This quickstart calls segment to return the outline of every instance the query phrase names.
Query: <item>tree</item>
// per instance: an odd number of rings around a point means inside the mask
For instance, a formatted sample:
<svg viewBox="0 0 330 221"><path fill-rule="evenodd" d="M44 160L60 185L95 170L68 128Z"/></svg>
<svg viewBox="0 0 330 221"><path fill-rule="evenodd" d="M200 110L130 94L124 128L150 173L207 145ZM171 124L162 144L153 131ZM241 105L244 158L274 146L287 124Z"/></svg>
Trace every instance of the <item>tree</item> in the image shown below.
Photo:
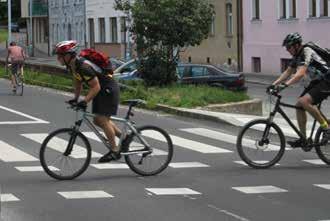
<svg viewBox="0 0 330 221"><path fill-rule="evenodd" d="M20 17L21 15L20 0L11 0L12 16L13 21L17 21ZM7 2L2 2L4 3L0 3L0 22L7 22L8 17L8 13Z"/></svg>
<svg viewBox="0 0 330 221"><path fill-rule="evenodd" d="M176 79L176 64L180 51L186 47L191 46L199 45L202 41L208 37L214 13L214 9L213 5L209 4L204 0L135 0L134 4L129 4L129 0L116 0L116 8L132 14L133 21L131 31L135 37L138 55L141 60L140 68L143 77L148 85L163 85L173 83Z"/></svg>

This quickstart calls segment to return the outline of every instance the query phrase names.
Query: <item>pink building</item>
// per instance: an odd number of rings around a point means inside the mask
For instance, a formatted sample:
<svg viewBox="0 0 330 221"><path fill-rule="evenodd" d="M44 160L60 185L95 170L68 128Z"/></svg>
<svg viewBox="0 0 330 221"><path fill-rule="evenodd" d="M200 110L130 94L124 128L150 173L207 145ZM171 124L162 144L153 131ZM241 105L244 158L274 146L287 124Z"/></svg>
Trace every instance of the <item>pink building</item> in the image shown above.
<svg viewBox="0 0 330 221"><path fill-rule="evenodd" d="M324 47L330 48L330 0L243 0L243 57L243 72L260 72L268 74L279 74L287 65L290 55L281 45L284 38L288 33L295 32L299 32L303 37L304 42L313 41Z"/></svg>

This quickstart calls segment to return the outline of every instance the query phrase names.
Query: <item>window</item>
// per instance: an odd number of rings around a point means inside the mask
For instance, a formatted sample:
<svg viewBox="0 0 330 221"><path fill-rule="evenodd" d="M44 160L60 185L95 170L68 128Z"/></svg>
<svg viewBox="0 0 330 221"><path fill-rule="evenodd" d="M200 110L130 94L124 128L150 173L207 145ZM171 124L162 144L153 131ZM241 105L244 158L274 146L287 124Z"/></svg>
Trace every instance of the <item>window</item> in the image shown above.
<svg viewBox="0 0 330 221"><path fill-rule="evenodd" d="M93 48L94 48L95 39L94 30L94 22L93 18L89 18L88 20L89 28L89 35L90 47Z"/></svg>
<svg viewBox="0 0 330 221"><path fill-rule="evenodd" d="M180 77L178 78L182 78L184 74L185 67L183 66L179 67L177 67L176 69L177 75Z"/></svg>
<svg viewBox="0 0 330 221"><path fill-rule="evenodd" d="M316 6L317 8L317 3L316 1L318 0L309 0L309 17L315 17L317 16L316 9L317 11Z"/></svg>
<svg viewBox="0 0 330 221"><path fill-rule="evenodd" d="M204 76L204 74L205 68L203 67L192 67L191 69L192 77L197 77Z"/></svg>
<svg viewBox="0 0 330 221"><path fill-rule="evenodd" d="M231 3L227 3L226 6L226 29L227 35L230 35L230 37L233 33L233 20L232 9L232 5Z"/></svg>
<svg viewBox="0 0 330 221"><path fill-rule="evenodd" d="M260 18L260 5L259 0L252 0L252 20L259 20Z"/></svg>
<svg viewBox="0 0 330 221"><path fill-rule="evenodd" d="M118 41L117 25L117 18L115 17L111 18L110 19L110 23L111 29L110 27L111 35L111 42L113 43L117 43Z"/></svg>
<svg viewBox="0 0 330 221"><path fill-rule="evenodd" d="M328 0L321 0L320 3L320 16L323 17L328 17Z"/></svg>
<svg viewBox="0 0 330 221"><path fill-rule="evenodd" d="M296 18L296 0L279 0L279 7L280 11L279 18L282 19Z"/></svg>
<svg viewBox="0 0 330 221"><path fill-rule="evenodd" d="M262 72L261 71L261 58L259 57L252 57L252 71L258 73Z"/></svg>
<svg viewBox="0 0 330 221"><path fill-rule="evenodd" d="M126 43L126 39L127 37L126 38L127 34L126 36L127 29L126 31L127 27L126 22L126 17L121 17L120 19L120 23L121 39L121 43Z"/></svg>
<svg viewBox="0 0 330 221"><path fill-rule="evenodd" d="M213 16L212 19L212 21L210 25L210 29L209 36L214 36L215 34L215 16Z"/></svg>
<svg viewBox="0 0 330 221"><path fill-rule="evenodd" d="M99 42L101 43L105 43L106 39L105 32L105 19L103 18L99 18Z"/></svg>
<svg viewBox="0 0 330 221"><path fill-rule="evenodd" d="M72 38L72 33L71 24L68 24L68 39L71 40Z"/></svg>

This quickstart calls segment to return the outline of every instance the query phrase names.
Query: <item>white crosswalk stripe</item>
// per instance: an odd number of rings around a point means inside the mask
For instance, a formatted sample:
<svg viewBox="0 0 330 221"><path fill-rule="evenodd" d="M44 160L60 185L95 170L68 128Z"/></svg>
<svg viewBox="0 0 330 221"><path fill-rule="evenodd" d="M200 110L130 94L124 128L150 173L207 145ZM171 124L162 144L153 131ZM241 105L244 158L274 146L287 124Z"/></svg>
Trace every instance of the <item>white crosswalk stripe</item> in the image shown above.
<svg viewBox="0 0 330 221"><path fill-rule="evenodd" d="M9 193L5 194L1 194L0 199L1 202L9 202L20 201L20 199L18 199L15 195L11 194L7 194Z"/></svg>
<svg viewBox="0 0 330 221"><path fill-rule="evenodd" d="M22 151L0 140L0 159L5 162L16 162L33 161L38 161L38 159L33 156Z"/></svg>
<svg viewBox="0 0 330 221"><path fill-rule="evenodd" d="M273 193L288 192L287 190L283 189L273 186L248 186L246 187L232 187L232 189L248 194L252 194L269 193Z"/></svg>
<svg viewBox="0 0 330 221"><path fill-rule="evenodd" d="M179 130L183 131L197 135L198 135L202 136L221 141L236 145L237 137L236 135L231 135L224 133L208 129L202 128L187 128L185 129L181 129ZM243 141L244 145L250 148L256 149L256 144L255 146L256 141L249 139L243 139ZM280 147L279 146L270 144L267 149L266 151L278 151Z"/></svg>
<svg viewBox="0 0 330 221"><path fill-rule="evenodd" d="M89 138L95 140L99 142L102 142L95 134L94 132L83 132L84 135ZM163 155L167 155L167 152L164 151L156 148L153 148L153 152L152 155L162 156ZM138 143L134 142L132 142L131 145L135 147L137 148L135 149L141 149L142 147L142 145ZM119 141L119 140L116 136L116 143L120 142ZM129 149L132 150L134 149Z"/></svg>
<svg viewBox="0 0 330 221"><path fill-rule="evenodd" d="M202 153L229 153L233 152L226 149L221 148L210 145L195 141L179 137L174 135L170 135L174 145L179 146L184 148ZM152 131L146 131L143 135L157 140L164 141L164 138L157 133L153 133Z"/></svg>
<svg viewBox="0 0 330 221"><path fill-rule="evenodd" d="M146 188L146 190L156 195L200 195L201 193L188 188Z"/></svg>
<svg viewBox="0 0 330 221"><path fill-rule="evenodd" d="M72 191L58 192L58 194L67 199L89 199L106 198L113 198L114 196L105 192L100 190L95 190L97 191Z"/></svg>
<svg viewBox="0 0 330 221"><path fill-rule="evenodd" d="M54 150L61 152L64 152L65 149L68 141L65 140L60 138L54 137L48 144L48 146ZM36 142L41 144L47 136L49 134L43 133L38 133L34 134L20 134L23 136ZM85 158L86 156L86 149L78 145L75 145L75 147L73 149L72 157L75 158ZM96 152L92 151L92 157L98 157L102 156L101 154Z"/></svg>

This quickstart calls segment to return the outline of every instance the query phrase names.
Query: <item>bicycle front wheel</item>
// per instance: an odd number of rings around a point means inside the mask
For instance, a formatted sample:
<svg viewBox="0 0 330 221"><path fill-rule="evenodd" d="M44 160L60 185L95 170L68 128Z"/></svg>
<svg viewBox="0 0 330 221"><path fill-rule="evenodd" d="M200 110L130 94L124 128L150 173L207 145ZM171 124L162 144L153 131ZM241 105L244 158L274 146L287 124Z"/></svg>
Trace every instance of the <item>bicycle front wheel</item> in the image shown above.
<svg viewBox="0 0 330 221"><path fill-rule="evenodd" d="M148 150L147 144L151 149L153 153L147 154L141 154L125 155L125 160L130 169L136 173L143 176L149 176L158 174L165 170L170 162L172 158L173 154L173 146L172 141L170 137L167 132L160 128L153 126L145 126L137 128L139 136L135 134L131 136L128 148L128 153L132 151L139 151Z"/></svg>
<svg viewBox="0 0 330 221"><path fill-rule="evenodd" d="M323 162L329 165L330 165L330 141L323 141L323 134L324 130L320 127L319 127L315 136L315 143L320 144L320 145L315 146L315 149L318 156Z"/></svg>
<svg viewBox="0 0 330 221"><path fill-rule="evenodd" d="M39 153L41 165L46 173L50 176L56 179L61 180L70 180L75 178L82 174L87 168L90 162L91 158L91 149L90 144L85 136L80 132L78 132L71 128L63 128L55 131L49 134L43 142Z"/></svg>
<svg viewBox="0 0 330 221"><path fill-rule="evenodd" d="M20 73L18 73L15 75L16 89L16 94L22 96L23 94L24 88L24 84L22 76Z"/></svg>
<svg viewBox="0 0 330 221"><path fill-rule="evenodd" d="M237 138L237 148L240 158L247 164L251 167L259 169L268 168L272 166L278 162L284 154L285 148L285 138L280 128L274 123L269 123L266 119L261 119L250 122L242 128Z"/></svg>

